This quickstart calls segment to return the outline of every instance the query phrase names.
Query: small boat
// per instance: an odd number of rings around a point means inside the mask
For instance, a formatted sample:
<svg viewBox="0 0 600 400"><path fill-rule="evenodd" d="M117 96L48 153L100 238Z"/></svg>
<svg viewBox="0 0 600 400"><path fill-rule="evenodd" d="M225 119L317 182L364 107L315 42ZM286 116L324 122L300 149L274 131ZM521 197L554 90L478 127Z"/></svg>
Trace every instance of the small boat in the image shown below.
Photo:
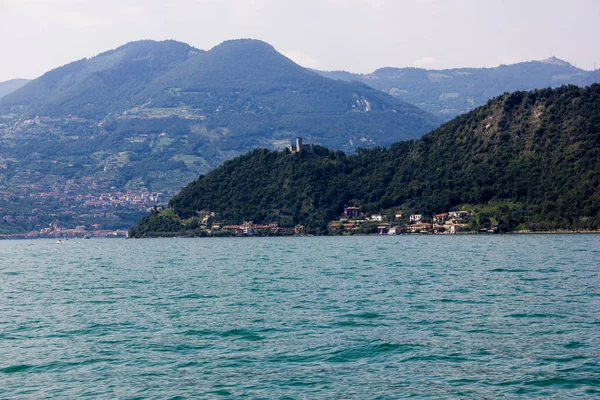
<svg viewBox="0 0 600 400"><path fill-rule="evenodd" d="M56 241L58 242L56 243L60 244L64 243L63 240L60 239Z"/></svg>

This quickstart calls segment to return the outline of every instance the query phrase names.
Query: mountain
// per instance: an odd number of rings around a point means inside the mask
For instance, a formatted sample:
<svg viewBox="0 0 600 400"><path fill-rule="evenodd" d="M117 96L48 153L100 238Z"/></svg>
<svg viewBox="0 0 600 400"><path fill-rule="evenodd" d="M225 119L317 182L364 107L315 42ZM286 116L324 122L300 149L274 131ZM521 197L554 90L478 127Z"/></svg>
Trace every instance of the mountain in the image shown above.
<svg viewBox="0 0 600 400"><path fill-rule="evenodd" d="M31 117L35 115L54 117L61 117L70 114L99 121L111 113L118 113L135 106L129 99L151 83L153 79L167 72L186 59L202 52L186 44L174 41L155 42L147 40L130 43L92 58L79 60L53 70L36 79L2 99L0 103L0 110L5 113L17 110L22 113Z"/></svg>
<svg viewBox="0 0 600 400"><path fill-rule="evenodd" d="M326 145L352 150L359 145L368 146L389 144L393 141L418 137L440 124L438 119L409 104L361 84L332 81L299 66L277 52L268 44L255 40L236 40L226 42L205 53L185 44L172 41L160 42L145 41L132 43L89 59L81 60L49 72L0 100L0 113L14 113L31 118L37 115L58 118L70 115L95 121L114 122L115 118L126 119L160 119L175 117L195 120L192 130L206 130L210 132L205 139L221 136L227 150L244 151L259 144L268 145L302 134Z"/></svg>
<svg viewBox="0 0 600 400"><path fill-rule="evenodd" d="M226 160L258 147L282 149L300 135L313 143L351 151L358 147L384 146L399 140L417 138L441 124L440 119L408 103L360 83L335 81L298 66L264 42L253 40L233 40L204 51L176 41L147 41L133 42L91 58L77 61L51 71L0 99L0 193L18 193L19 203L3 205L15 220L41 221L51 214L72 224L87 225L100 215L104 225L128 225L133 222L117 216L106 222L111 215L95 203L132 204L131 198L141 197L137 213L152 193L166 194L178 190L201 173L206 173ZM41 222L27 223L27 229L36 229ZM109 206L110 212L123 209Z"/></svg>
<svg viewBox="0 0 600 400"><path fill-rule="evenodd" d="M586 86L600 81L599 71L589 72L579 69L560 59L552 57L546 60L526 62L492 68L464 68L441 70L428 70L417 68L382 68L368 74L354 74L343 71L316 71L324 76L334 79L361 82L395 96L447 120L484 104L490 99L503 93L552 87L556 87L567 84Z"/></svg>
<svg viewBox="0 0 600 400"><path fill-rule="evenodd" d="M13 92L22 87L30 81L31 80L25 79L14 79L12 80L7 81L3 82L0 82L0 98L1 98Z"/></svg>
<svg viewBox="0 0 600 400"><path fill-rule="evenodd" d="M591 71L581 75L581 76L577 77L577 78L573 84L575 84L581 87L592 85L592 84L600 82L600 69L592 71Z"/></svg>
<svg viewBox="0 0 600 400"><path fill-rule="evenodd" d="M10 137L12 155L20 164L32 149L32 142L43 160L58 154L76 163L83 157L94 156L93 168L108 163L107 159L123 153L128 159L126 171L111 169L121 183L142 179L156 189L164 189L164 183L172 183L173 188L237 155L256 147L282 148L297 136L303 136L315 143L352 151L356 148L390 144L395 141L416 138L440 125L440 120L412 105L362 84L330 80L297 65L277 52L268 44L254 40L227 41L206 52L175 41L156 42L150 41L134 42L91 58L78 61L49 72L0 100L0 114L6 121L38 118L36 123L5 130L5 137ZM178 178L156 183L154 177L143 173L148 161L166 173L176 169ZM58 150L56 142L67 141Z"/></svg>
<svg viewBox="0 0 600 400"><path fill-rule="evenodd" d="M257 150L227 162L207 175L200 177L171 199L168 210L151 212L129 231L135 237L190 233L197 225L196 217L199 212L214 212L216 221L227 223L278 221L282 225L302 224L316 232L324 232L329 221L337 219L346 205L359 206L365 212L390 212L398 209L427 215L459 208L475 208L474 227L484 227L496 223L502 230L521 229L598 229L600 225L600 83L586 88L571 86L501 95L482 106L449 122L418 140L395 143L388 149L380 148L364 150L350 156L321 147L297 153Z"/></svg>

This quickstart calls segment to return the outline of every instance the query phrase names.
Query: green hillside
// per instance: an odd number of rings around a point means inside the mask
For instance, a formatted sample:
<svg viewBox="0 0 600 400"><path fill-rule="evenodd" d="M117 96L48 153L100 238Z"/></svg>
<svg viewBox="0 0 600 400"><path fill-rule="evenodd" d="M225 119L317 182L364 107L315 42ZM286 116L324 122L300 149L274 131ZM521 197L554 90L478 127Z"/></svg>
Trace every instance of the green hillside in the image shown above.
<svg viewBox="0 0 600 400"><path fill-rule="evenodd" d="M407 103L362 84L334 81L300 67L274 50L269 44L254 40L236 40L224 43L206 52L175 41L156 42L144 41L131 43L89 59L80 60L49 72L0 100L0 190L47 181L61 182L82 177L90 177L117 189L143 186L156 191L177 190L200 173L205 173L229 159L258 147L280 149L286 146L297 136L303 136L314 143L352 151L358 146L367 147L390 144L395 141L416 138L440 125L439 119Z"/></svg>
<svg viewBox="0 0 600 400"><path fill-rule="evenodd" d="M0 100L0 114L24 118L43 116L62 120L68 116L81 118L111 126L124 126L132 133L136 133L137 121L150 119L158 125L168 127L170 118L182 119L181 133L190 134L212 143L208 148L195 150L193 155L205 158L211 166L218 165L223 159L212 160L211 153L221 150L243 152L258 146L278 147L280 140L289 140L300 134L324 145L352 150L360 144L365 146L388 145L395 141L419 137L439 125L440 120L414 106L365 85L330 80L297 65L277 52L272 46L258 40L235 40L226 42L206 52L175 41L156 42L148 41L134 42L91 58L78 61L49 72ZM138 131L147 134L147 129L143 128Z"/></svg>
<svg viewBox="0 0 600 400"><path fill-rule="evenodd" d="M311 152L298 153L257 150L232 160L190 184L169 202L171 213L151 213L130 230L134 237L150 236L159 232L184 233L199 211L215 211L217 221L227 223L279 221L283 225L303 224L315 232L324 231L328 222L339 217L344 206L355 205L367 213L398 209L430 215L462 207L474 208L477 212L476 224L484 226L494 220L504 231L518 228L539 229L597 229L600 225L600 85L596 84L584 89L572 86L503 95L467 114L456 118L419 140L396 143L389 148L364 149L352 156L318 147Z"/></svg>
<svg viewBox="0 0 600 400"><path fill-rule="evenodd" d="M79 60L53 70L30 82L20 89L4 97L0 103L0 112L5 113L15 112L28 117L36 116L63 117L69 114L98 121L113 113L120 113L137 105L131 102L131 98L156 78L167 72L183 61L202 52L186 44L174 41L156 42L147 40L130 43L113 50L107 51L92 58Z"/></svg>
<svg viewBox="0 0 600 400"><path fill-rule="evenodd" d="M490 99L507 92L530 90L572 84L583 87L600 81L599 71L590 72L579 69L564 61L553 57L546 60L520 63L492 68L462 68L443 70L428 70L417 68L382 68L368 74L354 74L343 71L317 71L322 75L333 79L361 82L406 101L447 120L484 104Z"/></svg>

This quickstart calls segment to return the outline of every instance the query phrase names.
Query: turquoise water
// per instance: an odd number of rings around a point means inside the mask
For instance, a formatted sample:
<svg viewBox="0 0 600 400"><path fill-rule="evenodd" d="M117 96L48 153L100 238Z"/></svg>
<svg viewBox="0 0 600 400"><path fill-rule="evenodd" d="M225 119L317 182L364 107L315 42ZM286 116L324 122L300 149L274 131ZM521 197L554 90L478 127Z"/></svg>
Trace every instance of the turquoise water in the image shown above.
<svg viewBox="0 0 600 400"><path fill-rule="evenodd" d="M337 398L341 399L434 398L600 398L600 235L562 235L335 237L125 240L15 241L0 241L0 398L192 398Z"/></svg>

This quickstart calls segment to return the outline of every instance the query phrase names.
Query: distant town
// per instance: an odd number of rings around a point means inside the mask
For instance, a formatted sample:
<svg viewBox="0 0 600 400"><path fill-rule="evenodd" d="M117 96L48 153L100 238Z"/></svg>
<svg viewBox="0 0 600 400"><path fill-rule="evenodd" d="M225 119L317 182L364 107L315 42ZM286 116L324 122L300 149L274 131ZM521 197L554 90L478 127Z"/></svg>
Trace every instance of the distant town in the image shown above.
<svg viewBox="0 0 600 400"><path fill-rule="evenodd" d="M57 223L53 223L48 228L44 228L38 231L33 231L23 234L0 234L0 239L42 239L46 238L69 239L80 239L103 238L114 238L121 237L123 238L127 236L127 231L122 229L114 230L107 230L101 229L101 226L97 224L88 228L85 226L78 226L73 229L65 229L60 227Z"/></svg>
<svg viewBox="0 0 600 400"><path fill-rule="evenodd" d="M84 176L78 180L70 179L63 184L55 183L47 185L35 184L25 184L9 189L0 185L0 199L15 202L22 205L19 209L8 212L0 208L0 222L4 227L17 226L29 226L33 228L26 232L0 234L0 239L41 238L110 237L126 236L126 232L123 228L134 222L155 206L164 206L174 192L152 192L146 189L120 191L92 177Z"/></svg>

